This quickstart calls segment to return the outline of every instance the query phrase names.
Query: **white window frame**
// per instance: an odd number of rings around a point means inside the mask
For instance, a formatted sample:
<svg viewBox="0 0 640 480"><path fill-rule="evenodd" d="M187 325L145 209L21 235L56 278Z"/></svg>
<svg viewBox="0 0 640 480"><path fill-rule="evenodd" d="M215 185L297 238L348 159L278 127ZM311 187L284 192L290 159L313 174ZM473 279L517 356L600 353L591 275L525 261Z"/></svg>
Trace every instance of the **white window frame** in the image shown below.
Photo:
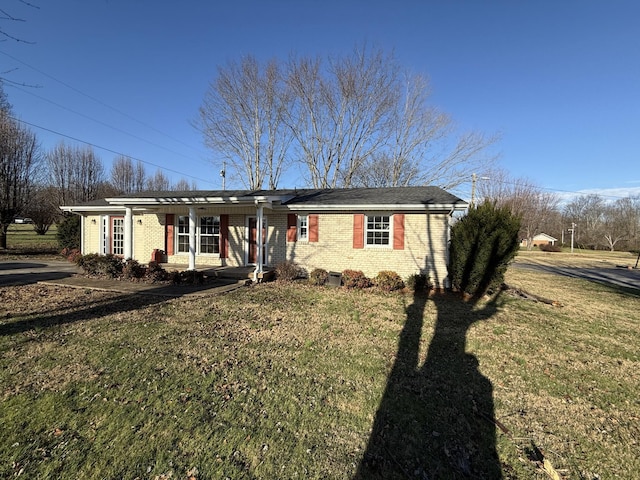
<svg viewBox="0 0 640 480"><path fill-rule="evenodd" d="M204 215L196 217L196 255L219 257L220 253L220 215ZM177 255L189 255L189 215L177 215L176 217L175 232L175 251ZM203 234L201 222L203 218L212 218L217 219L218 226L217 233L209 234ZM212 237L217 238L218 252L214 253L203 252L202 250L201 239L204 237ZM186 247L186 250L180 250L180 241L181 237L184 237L183 243ZM183 230L181 233L181 218L185 222L182 224Z"/></svg>
<svg viewBox="0 0 640 480"><path fill-rule="evenodd" d="M197 246L198 254L202 255L213 256L220 256L220 215L204 215L198 218L197 227ZM214 238L214 251L217 244L217 252L202 252L202 238ZM205 218L214 218L213 229L213 233L203 233L202 222ZM217 221L217 234L215 230L216 224L216 219Z"/></svg>
<svg viewBox="0 0 640 480"><path fill-rule="evenodd" d="M364 218L364 248L382 248L386 249L393 248L393 214L376 212L369 213L365 213ZM388 217L388 229L369 229L369 217ZM373 233L380 232L384 232L388 233L388 239L387 243L381 244L373 243L369 243L369 232ZM374 221L372 223L383 223Z"/></svg>
<svg viewBox="0 0 640 480"><path fill-rule="evenodd" d="M302 215L297 215L297 240L299 241L308 242L309 236L309 215L305 214L300 214ZM304 234L302 233L304 228Z"/></svg>
<svg viewBox="0 0 640 480"><path fill-rule="evenodd" d="M175 236L175 251L177 255L189 255L189 215L176 215ZM186 250L180 250L181 243L181 239L183 239L183 244L186 245ZM181 219L184 219L182 225L181 223ZM186 239L186 243L184 243L184 239ZM183 231L180 231L182 227Z"/></svg>

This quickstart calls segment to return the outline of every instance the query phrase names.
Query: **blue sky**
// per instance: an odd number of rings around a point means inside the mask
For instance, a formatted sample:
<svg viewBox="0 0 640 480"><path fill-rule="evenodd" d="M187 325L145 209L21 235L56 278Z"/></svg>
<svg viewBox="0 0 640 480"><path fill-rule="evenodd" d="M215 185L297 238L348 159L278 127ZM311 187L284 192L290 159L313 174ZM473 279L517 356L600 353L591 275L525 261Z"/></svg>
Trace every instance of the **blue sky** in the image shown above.
<svg viewBox="0 0 640 480"><path fill-rule="evenodd" d="M220 188L220 159L204 147L200 134L190 124L219 65L251 53L260 59L285 58L292 52L304 55L341 54L364 42L394 52L404 66L431 78L432 103L452 115L461 128L503 134L497 147L501 166L516 177L525 177L545 188L561 191L587 191L619 196L640 193L640 2L634 1L424 1L242 0L233 2L120 0L32 0L40 9L29 8L17 0L4 0L3 9L27 22L1 21L4 31L34 44L0 41L0 72L14 82L41 86L37 88L4 85L16 114L24 121L149 162L148 172L160 165L174 181L183 176L196 177L199 188ZM45 148L50 148L62 138L56 134L33 127ZM97 149L108 170L116 154ZM302 186L302 179L292 175L281 186ZM464 190L455 193L468 198Z"/></svg>

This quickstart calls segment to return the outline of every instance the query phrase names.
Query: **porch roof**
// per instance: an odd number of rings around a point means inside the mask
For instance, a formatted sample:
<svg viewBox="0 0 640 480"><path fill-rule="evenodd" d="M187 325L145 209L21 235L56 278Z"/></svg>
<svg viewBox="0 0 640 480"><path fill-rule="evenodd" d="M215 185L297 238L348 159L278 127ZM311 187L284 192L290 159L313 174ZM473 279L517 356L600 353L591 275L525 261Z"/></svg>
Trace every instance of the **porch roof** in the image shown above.
<svg viewBox="0 0 640 480"><path fill-rule="evenodd" d="M269 190L211 190L143 192L108 198L78 206L64 206L62 210L78 212L128 208L141 209L163 206L223 205L228 206L238 205L243 206L262 204L270 208L295 211L310 210L356 210L360 209L381 210L464 210L468 204L461 199L438 187L429 186L423 187L356 188L336 189L291 189Z"/></svg>

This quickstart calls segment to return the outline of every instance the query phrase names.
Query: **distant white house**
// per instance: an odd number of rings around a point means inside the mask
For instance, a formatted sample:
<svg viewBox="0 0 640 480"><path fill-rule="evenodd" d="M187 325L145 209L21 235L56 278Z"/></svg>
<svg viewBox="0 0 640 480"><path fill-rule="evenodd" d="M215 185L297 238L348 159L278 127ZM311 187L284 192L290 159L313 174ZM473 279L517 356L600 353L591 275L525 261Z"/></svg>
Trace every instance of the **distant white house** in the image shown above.
<svg viewBox="0 0 640 480"><path fill-rule="evenodd" d="M536 234L532 239L533 247L537 247L541 245L555 245L555 242L557 242L557 239L551 236L544 233ZM528 239L522 239L520 245L522 247L528 247Z"/></svg>

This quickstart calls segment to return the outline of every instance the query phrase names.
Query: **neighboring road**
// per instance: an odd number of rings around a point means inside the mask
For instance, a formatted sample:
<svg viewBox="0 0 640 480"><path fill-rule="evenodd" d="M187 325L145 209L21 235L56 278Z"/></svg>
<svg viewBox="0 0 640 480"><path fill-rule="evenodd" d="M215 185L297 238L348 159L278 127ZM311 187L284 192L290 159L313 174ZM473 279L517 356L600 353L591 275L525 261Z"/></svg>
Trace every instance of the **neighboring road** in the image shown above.
<svg viewBox="0 0 640 480"><path fill-rule="evenodd" d="M600 283L626 288L636 289L640 290L640 270L620 267L613 267L609 266L603 267L579 267L559 266L546 264L530 263L523 261L517 261L511 266L518 268L535 270L560 275L584 279Z"/></svg>
<svg viewBox="0 0 640 480"><path fill-rule="evenodd" d="M11 260L7 261L0 261L0 286L23 285L42 281L62 279L73 275L78 272L78 268L75 264L65 261L48 261L44 262L27 260Z"/></svg>

